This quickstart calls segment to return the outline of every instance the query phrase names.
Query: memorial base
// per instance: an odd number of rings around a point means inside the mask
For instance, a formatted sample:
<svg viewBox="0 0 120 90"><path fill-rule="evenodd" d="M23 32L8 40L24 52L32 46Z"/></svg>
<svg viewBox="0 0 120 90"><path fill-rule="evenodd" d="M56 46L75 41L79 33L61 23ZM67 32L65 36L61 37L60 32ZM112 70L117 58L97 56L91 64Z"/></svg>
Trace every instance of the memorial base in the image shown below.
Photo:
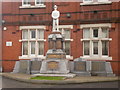
<svg viewBox="0 0 120 90"><path fill-rule="evenodd" d="M43 59L41 68L40 73L49 74L47 73L52 74L65 74L69 73L68 65L68 61L65 59L51 59L47 60L44 60Z"/></svg>

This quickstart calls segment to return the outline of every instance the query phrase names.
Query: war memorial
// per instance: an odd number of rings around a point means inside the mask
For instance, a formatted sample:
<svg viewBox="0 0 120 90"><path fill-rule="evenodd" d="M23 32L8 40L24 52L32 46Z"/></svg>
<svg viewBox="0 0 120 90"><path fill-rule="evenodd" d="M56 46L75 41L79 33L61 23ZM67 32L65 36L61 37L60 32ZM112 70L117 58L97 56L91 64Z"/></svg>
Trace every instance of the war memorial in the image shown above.
<svg viewBox="0 0 120 90"><path fill-rule="evenodd" d="M46 59L37 58L33 58L30 60L24 60L16 61L16 65L15 63L14 69L12 73L20 73L36 75L41 76L41 75L52 76L62 76L73 77L77 75L80 76L114 76L111 66L112 65L108 62L102 61L88 61L84 59L80 58L77 58L72 61L67 60L66 58L66 54L63 48L64 46L64 37L59 30L58 25L59 27L59 21L60 13L57 9L57 8L56 4L54 7L54 11L52 11L53 25L52 29L52 33L48 35L49 48L46 54Z"/></svg>

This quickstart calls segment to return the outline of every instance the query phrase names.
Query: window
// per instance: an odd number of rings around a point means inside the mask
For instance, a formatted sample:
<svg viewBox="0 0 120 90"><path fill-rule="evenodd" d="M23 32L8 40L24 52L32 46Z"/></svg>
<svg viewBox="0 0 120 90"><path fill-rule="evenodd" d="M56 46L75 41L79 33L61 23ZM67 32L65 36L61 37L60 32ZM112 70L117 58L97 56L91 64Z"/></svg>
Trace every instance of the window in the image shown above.
<svg viewBox="0 0 120 90"><path fill-rule="evenodd" d="M22 0L22 6L30 6L30 0Z"/></svg>
<svg viewBox="0 0 120 90"><path fill-rule="evenodd" d="M93 29L93 36L94 38L98 38L98 29Z"/></svg>
<svg viewBox="0 0 120 90"><path fill-rule="evenodd" d="M64 33L65 39L70 39L70 30L68 29L64 29Z"/></svg>
<svg viewBox="0 0 120 90"><path fill-rule="evenodd" d="M44 53L44 42L38 42L38 55L43 55Z"/></svg>
<svg viewBox="0 0 120 90"><path fill-rule="evenodd" d="M83 0L84 3L93 2L93 0Z"/></svg>
<svg viewBox="0 0 120 90"><path fill-rule="evenodd" d="M83 3L80 3L80 5L90 5L101 4L105 4L112 3L112 1L108 0L83 0Z"/></svg>
<svg viewBox="0 0 120 90"><path fill-rule="evenodd" d="M20 57L29 57L27 58L36 57L41 57L41 55L44 56L44 28L40 27L42 28L37 27L39 28L36 28L37 26L34 27L33 25L33 29L31 25L31 27L28 26L25 27L25 29L24 29L24 25L22 29L21 28L22 32L22 41L21 39L22 43L22 56ZM28 27L28 30L27 28Z"/></svg>
<svg viewBox="0 0 120 90"><path fill-rule="evenodd" d="M98 42L93 42L93 55L98 55Z"/></svg>
<svg viewBox="0 0 120 90"><path fill-rule="evenodd" d="M88 29L84 29L84 36L82 37L86 38L90 38L90 30Z"/></svg>
<svg viewBox="0 0 120 90"><path fill-rule="evenodd" d="M35 0L35 5L44 5L44 0Z"/></svg>
<svg viewBox="0 0 120 90"><path fill-rule="evenodd" d="M66 55L70 55L70 41L66 41L65 44L65 49Z"/></svg>
<svg viewBox="0 0 120 90"><path fill-rule="evenodd" d="M18 7L21 8L45 8L46 7L45 2L45 0L22 0L22 6ZM35 4L32 3L33 1L34 3ZM32 4L33 4L33 5L32 6ZM30 17L30 19L31 19L31 18ZM34 19L35 19L35 18L34 17Z"/></svg>
<svg viewBox="0 0 120 90"><path fill-rule="evenodd" d="M23 40L24 39L28 39L28 30L23 30L22 35Z"/></svg>
<svg viewBox="0 0 120 90"><path fill-rule="evenodd" d="M108 28L102 28L102 38L108 38Z"/></svg>
<svg viewBox="0 0 120 90"><path fill-rule="evenodd" d="M89 53L90 48L89 45L90 47L90 42L89 41L85 41L84 44L84 55L90 55L90 51Z"/></svg>
<svg viewBox="0 0 120 90"><path fill-rule="evenodd" d="M84 46L84 55L90 55L90 49L92 51L92 55L96 55L100 54L99 51L99 49L102 49L98 46L100 46L99 40L101 42L103 47L102 48L103 54L106 53L107 53L107 47L109 47L105 45L109 45L102 41L103 38L108 38L108 28L103 28L99 27L101 28L95 28L83 29L84 35L83 33L83 38L86 39L83 43L84 43L83 46L84 44L83 48ZM90 37L90 31L92 33L92 37ZM102 33L101 34L99 32L101 31ZM101 35L102 37L100 38ZM99 33L100 35L99 37ZM91 41L91 45L90 43ZM103 50L104 49L106 50Z"/></svg>
<svg viewBox="0 0 120 90"><path fill-rule="evenodd" d="M22 43L23 47L22 51L23 50L22 54L23 53L22 55L28 55L28 41L27 43L26 41Z"/></svg>
<svg viewBox="0 0 120 90"><path fill-rule="evenodd" d="M42 30L38 29L38 39L44 39L44 30Z"/></svg>
<svg viewBox="0 0 120 90"><path fill-rule="evenodd" d="M83 25L79 26L83 29L83 39L81 39L83 42L83 58L93 59L97 58L98 59L102 59L106 57L108 57L110 59L112 58L110 57L109 56L109 42L111 39L109 37L109 26L108 24L104 25L102 23L102 25L100 24L101 25L97 24L90 24L92 25L85 24L87 25ZM101 26L103 25L103 27Z"/></svg>
<svg viewBox="0 0 120 90"><path fill-rule="evenodd" d="M30 48L31 52L31 55L35 55L35 41L31 42L30 41L31 50Z"/></svg>
<svg viewBox="0 0 120 90"><path fill-rule="evenodd" d="M108 41L102 41L102 55L108 55Z"/></svg>
<svg viewBox="0 0 120 90"><path fill-rule="evenodd" d="M70 28L60 28L60 30L63 35L65 39L64 45L64 49L66 53L66 55L70 55L70 51L71 53L70 49L71 39L70 35L71 37Z"/></svg>
<svg viewBox="0 0 120 90"><path fill-rule="evenodd" d="M31 39L35 39L36 37L36 30L30 30L31 34Z"/></svg>
<svg viewBox="0 0 120 90"><path fill-rule="evenodd" d="M98 2L108 2L110 0L98 0Z"/></svg>

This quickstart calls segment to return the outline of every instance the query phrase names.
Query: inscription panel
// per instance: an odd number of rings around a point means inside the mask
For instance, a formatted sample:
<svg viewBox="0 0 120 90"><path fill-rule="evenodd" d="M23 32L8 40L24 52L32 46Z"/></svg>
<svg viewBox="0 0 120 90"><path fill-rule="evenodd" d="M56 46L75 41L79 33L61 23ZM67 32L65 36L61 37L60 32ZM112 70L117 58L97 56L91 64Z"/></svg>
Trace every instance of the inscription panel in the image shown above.
<svg viewBox="0 0 120 90"><path fill-rule="evenodd" d="M40 70L41 65L41 61L31 61L31 70L38 71Z"/></svg>
<svg viewBox="0 0 120 90"><path fill-rule="evenodd" d="M58 68L58 62L51 61L53 62L48 62L48 70L57 70Z"/></svg>
<svg viewBox="0 0 120 90"><path fill-rule="evenodd" d="M20 65L19 72L22 73L26 73L28 68L28 61L26 61L22 60L24 61L20 61Z"/></svg>
<svg viewBox="0 0 120 90"><path fill-rule="evenodd" d="M86 71L86 63L84 62L77 61L75 62L74 63L74 70L77 71Z"/></svg>
<svg viewBox="0 0 120 90"><path fill-rule="evenodd" d="M47 55L47 58L65 58L65 55Z"/></svg>
<svg viewBox="0 0 120 90"><path fill-rule="evenodd" d="M105 62L92 62L92 71L105 71Z"/></svg>

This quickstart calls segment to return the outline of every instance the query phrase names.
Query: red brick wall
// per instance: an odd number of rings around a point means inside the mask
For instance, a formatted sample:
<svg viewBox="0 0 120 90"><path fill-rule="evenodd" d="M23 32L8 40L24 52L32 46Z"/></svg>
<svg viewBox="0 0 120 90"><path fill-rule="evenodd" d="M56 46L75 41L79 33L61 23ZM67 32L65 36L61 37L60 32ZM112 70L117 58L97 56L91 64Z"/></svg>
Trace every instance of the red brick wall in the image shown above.
<svg viewBox="0 0 120 90"><path fill-rule="evenodd" d="M16 26L7 26L7 30L5 31L3 31L3 42L2 46L3 50L3 55L1 56L3 56L2 60L15 60L19 60L19 56L21 55L21 47L22 47L20 42L19 41L21 38L21 31L20 30L18 31L16 30ZM10 62L11 63L9 64L8 63L9 61L7 61L7 63L4 62L3 63L3 69L6 70L7 69L8 71L8 66L10 65L10 67L11 69L11 65L13 67L12 65L14 65L14 62ZM12 46L6 46L6 43L7 41L11 41L12 42ZM14 33L16 34L13 34Z"/></svg>
<svg viewBox="0 0 120 90"><path fill-rule="evenodd" d="M72 31L72 36L73 42L71 42L71 52L72 50L71 55L72 55L74 59L79 57L83 55L82 44L81 40L83 36L82 33L83 32L80 28L80 25L74 25L74 27Z"/></svg>
<svg viewBox="0 0 120 90"><path fill-rule="evenodd" d="M118 72L120 76L120 23L118 23L118 61L119 59L118 68ZM118 16L120 16L120 12L119 10ZM120 1L118 5L119 6L120 5ZM120 10L120 7L117 8L119 8Z"/></svg>
<svg viewBox="0 0 120 90"><path fill-rule="evenodd" d="M119 45L120 39L119 40L120 36L120 29L119 31L120 27L120 24L118 23L113 23L112 28L112 30L110 32L110 36L112 39L111 43L110 44L110 54L113 58L112 62L113 61L111 64L114 72L115 73L118 75L120 75L120 69L119 71L120 66L119 68L120 62L120 52L119 54L120 49L119 51L120 43ZM114 2L112 5L112 9L120 9L119 4L120 6L120 1L118 4L118 2ZM115 17L119 17L120 15L119 16L120 11L115 12L114 10L112 13L112 17L115 18ZM114 22L117 20L115 19L111 20Z"/></svg>
<svg viewBox="0 0 120 90"><path fill-rule="evenodd" d="M0 60L3 60L2 59L2 26L0 24ZM2 13L2 9L1 9L2 7L2 3L0 1L0 13ZM0 68L2 66L2 62L0 61ZM0 19L1 20L2 20L1 16Z"/></svg>
<svg viewBox="0 0 120 90"><path fill-rule="evenodd" d="M19 41L21 38L21 33L20 29L17 33L16 26L7 26L7 30L5 31L3 31L3 60L18 60L18 56L20 55L21 49L21 43ZM6 41L12 41L12 46L6 46ZM14 33L16 34L13 34Z"/></svg>
<svg viewBox="0 0 120 90"><path fill-rule="evenodd" d="M110 38L112 38L112 41L110 41L110 49L109 47L110 51L109 49L110 55L112 57L112 61L115 61L111 63L113 68L114 68L114 72L117 73L118 73L118 69L119 71L118 66L119 62L117 61L120 61L119 54L119 45L118 44L119 40L118 36L119 32L119 27L118 29L119 25L120 24L115 24L115 29L114 27L111 31L110 29Z"/></svg>

